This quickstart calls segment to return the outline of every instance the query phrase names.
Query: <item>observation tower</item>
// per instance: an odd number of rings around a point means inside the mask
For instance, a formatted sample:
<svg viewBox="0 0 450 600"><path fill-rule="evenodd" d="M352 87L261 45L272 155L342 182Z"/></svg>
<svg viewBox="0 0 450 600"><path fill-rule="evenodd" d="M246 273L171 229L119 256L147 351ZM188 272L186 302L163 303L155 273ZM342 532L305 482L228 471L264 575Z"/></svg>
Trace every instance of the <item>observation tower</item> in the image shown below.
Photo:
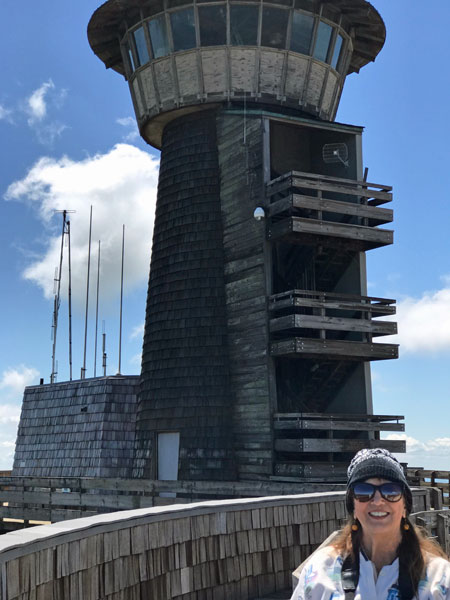
<svg viewBox="0 0 450 600"><path fill-rule="evenodd" d="M396 323L378 318L395 313L395 300L367 297L366 252L392 244L393 231L382 226L392 222L391 187L368 183L362 159L362 127L334 122L346 76L374 61L385 41L385 26L378 12L366 0L245 0L109 0L93 14L87 32L94 54L128 81L141 137L162 151L146 313L138 408L134 476L155 479L207 480L290 479L306 481L339 479L353 451L368 445L404 452L404 442L379 441L381 429L400 430L397 417L373 417L369 361L398 358L398 346L374 341L376 337L396 333Z"/></svg>

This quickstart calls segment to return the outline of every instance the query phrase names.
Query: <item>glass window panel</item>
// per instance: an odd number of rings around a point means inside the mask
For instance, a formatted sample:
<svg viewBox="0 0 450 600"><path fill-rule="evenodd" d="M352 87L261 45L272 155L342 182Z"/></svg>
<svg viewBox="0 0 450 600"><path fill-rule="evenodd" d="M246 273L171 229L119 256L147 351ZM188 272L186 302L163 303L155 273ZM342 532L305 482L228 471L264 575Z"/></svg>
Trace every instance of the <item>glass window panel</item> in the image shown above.
<svg viewBox="0 0 450 600"><path fill-rule="evenodd" d="M133 55L130 47L127 44L126 49L126 50L129 60L130 66L132 71L135 71L136 67L134 61Z"/></svg>
<svg viewBox="0 0 450 600"><path fill-rule="evenodd" d="M343 40L342 35L338 34L335 45L331 62L331 66L335 69L337 69L342 48L343 44Z"/></svg>
<svg viewBox="0 0 450 600"><path fill-rule="evenodd" d="M225 45L226 43L226 9L224 5L220 6L204 6L198 8L200 32L200 43L202 46Z"/></svg>
<svg viewBox="0 0 450 600"><path fill-rule="evenodd" d="M145 65L149 60L149 55L145 37L145 33L143 27L141 27L134 31L134 36L135 42L139 63L139 65Z"/></svg>
<svg viewBox="0 0 450 600"><path fill-rule="evenodd" d="M331 39L332 31L332 27L321 20L318 27L317 37L314 52L314 58L326 62Z"/></svg>
<svg viewBox="0 0 450 600"><path fill-rule="evenodd" d="M259 6L241 5L230 5L230 18L231 40L231 45L257 45L258 34Z"/></svg>
<svg viewBox="0 0 450 600"><path fill-rule="evenodd" d="M160 15L160 16L148 22L148 26L149 30L153 55L154 59L168 55L170 52L165 15Z"/></svg>
<svg viewBox="0 0 450 600"><path fill-rule="evenodd" d="M185 50L196 47L195 25L193 8L188 8L170 14L174 47L174 51Z"/></svg>
<svg viewBox="0 0 450 600"><path fill-rule="evenodd" d="M261 40L261 45L276 48L285 48L286 42L286 34L289 11L275 8L263 7L263 14Z"/></svg>
<svg viewBox="0 0 450 600"><path fill-rule="evenodd" d="M290 50L307 55L310 53L311 43L314 25L314 17L303 13L296 12L294 11L293 15L291 39L290 44Z"/></svg>

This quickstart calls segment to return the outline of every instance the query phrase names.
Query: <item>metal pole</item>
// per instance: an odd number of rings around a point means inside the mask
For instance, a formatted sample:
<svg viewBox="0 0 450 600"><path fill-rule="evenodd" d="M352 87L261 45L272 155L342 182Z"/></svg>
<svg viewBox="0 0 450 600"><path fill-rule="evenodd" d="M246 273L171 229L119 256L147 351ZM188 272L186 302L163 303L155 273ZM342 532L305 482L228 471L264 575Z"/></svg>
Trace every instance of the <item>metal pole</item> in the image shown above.
<svg viewBox="0 0 450 600"><path fill-rule="evenodd" d="M61 240L60 258L59 265L59 269L55 278L57 283L57 290L55 295L54 304L53 327L53 337L52 360L52 370L50 378L50 383L54 383L56 374L56 343L57 335L58 315L60 303L60 292L62 268L64 242L66 219L66 212L64 209L63 214L63 220Z"/></svg>
<svg viewBox="0 0 450 600"><path fill-rule="evenodd" d="M72 331L72 297L71 282L72 278L71 271L71 249L70 226L70 220L67 223L68 247L68 268L69 272L68 293L68 299L69 321L69 363L70 381L72 381Z"/></svg>
<svg viewBox="0 0 450 600"><path fill-rule="evenodd" d="M90 222L89 233L88 256L87 276L86 295L85 321L84 347L83 366L81 370L81 379L85 379L86 371L86 360L87 338L88 316L89 290L90 270L91 241L92 229L92 204L90 210Z"/></svg>
<svg viewBox="0 0 450 600"><path fill-rule="evenodd" d="M122 246L122 251L121 274L121 281L120 304L120 316L119 339L119 352L118 375L122 374L121 373L121 358L122 336L122 323L123 301L123 285L124 263L124 253L125 231L125 225L123 225Z"/></svg>
<svg viewBox="0 0 450 600"><path fill-rule="evenodd" d="M97 273L96 308L95 336L95 342L94 365L94 377L96 377L96 372L97 350L98 325L98 319L99 297L99 293L100 271L100 263L101 243L99 239L98 244L98 258Z"/></svg>
<svg viewBox="0 0 450 600"><path fill-rule="evenodd" d="M102 332L102 358L103 374L105 378L106 376L107 361L106 346L106 340L105 325L105 321L103 321Z"/></svg>

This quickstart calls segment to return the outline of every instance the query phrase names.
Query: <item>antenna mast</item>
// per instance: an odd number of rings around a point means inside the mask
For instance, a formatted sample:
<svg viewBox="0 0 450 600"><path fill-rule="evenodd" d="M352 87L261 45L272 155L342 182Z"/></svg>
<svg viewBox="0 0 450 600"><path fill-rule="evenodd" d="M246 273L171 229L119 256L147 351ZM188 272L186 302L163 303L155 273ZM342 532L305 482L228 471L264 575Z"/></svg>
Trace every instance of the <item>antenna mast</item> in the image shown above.
<svg viewBox="0 0 450 600"><path fill-rule="evenodd" d="M59 269L56 267L55 280L56 288L55 292L52 328L52 336L53 340L52 353L52 369L50 377L50 383L55 383L57 371L56 350L57 331L60 302L60 296L62 272L62 268L65 236L68 232L68 227L67 214L75 211L62 210L64 211L54 211L57 213L61 213L63 217L60 254Z"/></svg>
<svg viewBox="0 0 450 600"><path fill-rule="evenodd" d="M98 256L97 273L96 308L95 336L95 341L94 364L94 377L96 377L97 348L98 326L98 319L99 297L99 293L100 271L100 258L101 246L101 242L99 239L98 244Z"/></svg>
<svg viewBox="0 0 450 600"><path fill-rule="evenodd" d="M72 304L71 306L72 298L72 292L71 287L72 283L71 264L71 248L70 225L70 221L68 221L67 224L68 253L68 268L69 272L68 291L68 299L69 321L69 363L70 381L72 381L72 318Z"/></svg>
<svg viewBox="0 0 450 600"><path fill-rule="evenodd" d="M107 363L106 342L105 321L103 321L102 324L102 360L103 372L103 376L106 377Z"/></svg>
<svg viewBox="0 0 450 600"><path fill-rule="evenodd" d="M83 367L81 369L81 379L85 379L86 369L86 360L87 338L88 316L89 290L90 270L91 243L92 231L92 204L90 210L90 221L89 232L88 255L87 275L86 298L85 321L84 347Z"/></svg>
<svg viewBox="0 0 450 600"><path fill-rule="evenodd" d="M122 338L122 323L123 301L123 286L124 264L124 253L125 231L125 225L123 225L122 240L122 250L121 273L121 281L120 304L120 315L119 338L119 352L118 375L122 374L121 373L121 360Z"/></svg>

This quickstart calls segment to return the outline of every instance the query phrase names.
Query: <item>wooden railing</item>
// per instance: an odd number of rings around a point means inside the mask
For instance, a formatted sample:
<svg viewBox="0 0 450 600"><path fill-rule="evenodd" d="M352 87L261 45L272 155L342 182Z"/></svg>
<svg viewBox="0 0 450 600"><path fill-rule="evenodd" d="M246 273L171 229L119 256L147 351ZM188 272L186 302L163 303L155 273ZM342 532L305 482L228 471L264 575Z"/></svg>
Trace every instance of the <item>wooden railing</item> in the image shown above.
<svg viewBox="0 0 450 600"><path fill-rule="evenodd" d="M408 480L411 485L423 487L430 487L439 489L442 493L442 498L443 506L450 507L450 471L427 470L422 468L409 467L407 470L407 474Z"/></svg>
<svg viewBox="0 0 450 600"><path fill-rule="evenodd" d="M393 210L378 207L392 200L392 187L356 180L352 180L302 172L292 171L273 180L267 184L267 196L270 202L269 209L270 223L267 236L272 240L301 233L304 242L307 235L343 238L352 240L366 250L389 244L393 242L393 231L384 229L378 229L379 225L393 221Z"/></svg>
<svg viewBox="0 0 450 600"><path fill-rule="evenodd" d="M450 514L449 510L432 510L430 511L422 511L410 515L410 519L417 525L425 529L430 537L434 538L450 558Z"/></svg>
<svg viewBox="0 0 450 600"><path fill-rule="evenodd" d="M313 330L322 339L327 339L327 332L335 332L356 333L364 335L363 341L371 341L373 336L392 335L397 333L397 323L389 321L380 321L372 318L376 317L395 314L395 300L371 297L339 294L296 289L269 296L269 311L283 313L270 319L270 332L292 332L298 330Z"/></svg>
<svg viewBox="0 0 450 600"><path fill-rule="evenodd" d="M191 503L199 500L241 498L282 495L305 492L327 492L344 489L341 485L320 484L302 485L289 483L249 481L222 482L218 481L157 481L134 479L66 478L11 477L0 479L0 521L5 529L17 529L17 524L9 523L10 519L22 521L21 527L40 522L55 522L121 510L127 510L172 504Z"/></svg>
<svg viewBox="0 0 450 600"><path fill-rule="evenodd" d="M275 466L276 480L305 482L310 481L331 481L345 483L348 463L347 456L365 448L384 448L392 452L401 453L406 451L406 443L402 440L380 440L381 431L404 432L403 416L347 414L301 413L275 413L274 418L275 446L277 461Z"/></svg>
<svg viewBox="0 0 450 600"><path fill-rule="evenodd" d="M277 311L293 307L304 308L312 308L343 311L359 312L368 316L379 316L394 315L396 311L395 300L375 297L362 296L350 294L344 294L295 289L273 295L269 297L269 309L272 311Z"/></svg>
<svg viewBox="0 0 450 600"><path fill-rule="evenodd" d="M81 600L153 598L159 600L197 600L201 598L227 598L235 600L253 600L290 588L292 571L332 532L339 528L346 519L345 492L335 492L266 498L202 502L186 506L159 507L98 516L1 535L0 554L0 599L8 600L64 598ZM412 493L416 512L430 509L427 490L420 489Z"/></svg>

